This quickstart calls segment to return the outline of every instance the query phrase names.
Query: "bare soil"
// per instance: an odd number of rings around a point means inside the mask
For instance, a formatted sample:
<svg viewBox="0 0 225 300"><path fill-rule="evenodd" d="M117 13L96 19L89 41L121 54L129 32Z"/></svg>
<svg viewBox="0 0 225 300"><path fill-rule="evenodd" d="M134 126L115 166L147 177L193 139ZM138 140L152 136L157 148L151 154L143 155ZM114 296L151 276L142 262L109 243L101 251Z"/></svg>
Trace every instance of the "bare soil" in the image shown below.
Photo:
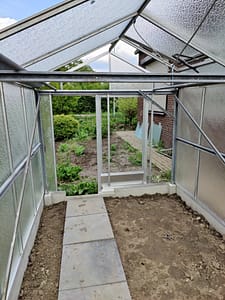
<svg viewBox="0 0 225 300"><path fill-rule="evenodd" d="M33 249L29 258L29 261L27 269L25 273L21 289L19 299L24 300L57 300L58 296L58 289L60 270L62 248L66 203L63 202L44 208L41 219L39 228Z"/></svg>
<svg viewBox="0 0 225 300"><path fill-rule="evenodd" d="M105 201L119 249L133 300L164 300L172 299L178 300L189 299L208 300L225 299L225 243L220 234L210 228L209 224L198 214L194 212L183 203L178 196L174 195L170 196L157 194L152 196L146 195L139 197L115 198L107 198Z"/></svg>

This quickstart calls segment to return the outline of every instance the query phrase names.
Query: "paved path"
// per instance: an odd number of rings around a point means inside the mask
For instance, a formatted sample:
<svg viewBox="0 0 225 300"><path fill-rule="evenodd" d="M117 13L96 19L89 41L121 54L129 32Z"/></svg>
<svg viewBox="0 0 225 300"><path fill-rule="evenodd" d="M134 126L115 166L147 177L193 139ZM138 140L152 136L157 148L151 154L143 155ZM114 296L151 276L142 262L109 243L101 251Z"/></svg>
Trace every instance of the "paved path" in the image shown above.
<svg viewBox="0 0 225 300"><path fill-rule="evenodd" d="M171 159L159 153L153 148L152 151L152 163L157 166L160 170L165 171L167 171L171 169L172 161ZM135 132L133 131L119 131L115 133L121 138L126 141L132 146L138 150L142 152L142 141L135 136Z"/></svg>
<svg viewBox="0 0 225 300"><path fill-rule="evenodd" d="M93 196L68 197L65 225L60 279L58 300L131 300L131 298L117 247L108 216L102 196L97 195Z"/></svg>

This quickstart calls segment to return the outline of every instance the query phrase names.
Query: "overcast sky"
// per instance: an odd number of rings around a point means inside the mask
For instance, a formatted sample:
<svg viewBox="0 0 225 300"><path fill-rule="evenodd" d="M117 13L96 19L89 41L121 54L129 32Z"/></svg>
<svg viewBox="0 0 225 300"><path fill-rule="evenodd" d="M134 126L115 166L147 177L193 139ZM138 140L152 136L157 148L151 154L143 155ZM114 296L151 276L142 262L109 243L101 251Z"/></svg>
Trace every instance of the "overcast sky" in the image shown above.
<svg viewBox="0 0 225 300"><path fill-rule="evenodd" d="M59 0L0 0L0 29L10 25L15 22L21 20L30 16L40 11L58 3L63 1ZM133 63L136 63L136 56L134 56L134 49L127 45L123 43L119 43L116 48L117 53L122 56L126 58ZM108 71L108 55L101 58L90 64L95 71ZM88 57L90 58L90 54Z"/></svg>

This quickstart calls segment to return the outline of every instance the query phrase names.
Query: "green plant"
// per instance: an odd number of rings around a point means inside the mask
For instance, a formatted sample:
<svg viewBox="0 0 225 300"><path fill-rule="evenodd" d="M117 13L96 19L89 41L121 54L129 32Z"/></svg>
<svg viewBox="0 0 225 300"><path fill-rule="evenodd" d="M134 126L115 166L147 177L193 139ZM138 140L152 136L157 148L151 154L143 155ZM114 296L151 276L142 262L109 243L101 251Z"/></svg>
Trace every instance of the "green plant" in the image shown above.
<svg viewBox="0 0 225 300"><path fill-rule="evenodd" d="M80 156L84 154L85 148L84 146L75 144L73 147L73 152L78 156Z"/></svg>
<svg viewBox="0 0 225 300"><path fill-rule="evenodd" d="M115 144L111 144L110 148L112 156L113 155L114 155L117 149L117 145Z"/></svg>
<svg viewBox="0 0 225 300"><path fill-rule="evenodd" d="M58 151L61 152L67 152L69 149L69 144L67 143L61 143L59 146Z"/></svg>
<svg viewBox="0 0 225 300"><path fill-rule="evenodd" d="M55 140L59 141L60 140L68 139L74 137L78 130L79 124L79 122L71 115L55 115L54 118L54 128Z"/></svg>
<svg viewBox="0 0 225 300"><path fill-rule="evenodd" d="M59 190L61 190L66 191L66 195L69 196L79 195L90 194L95 194L98 192L98 188L96 180L92 180L90 181L82 181L76 184L68 183L60 184L59 186Z"/></svg>
<svg viewBox="0 0 225 300"><path fill-rule="evenodd" d="M129 153L133 153L137 151L136 149L127 142L124 142L123 144L123 148L129 152Z"/></svg>
<svg viewBox="0 0 225 300"><path fill-rule="evenodd" d="M134 125L133 119L137 116L137 98L120 98L117 100L118 110L118 111L123 113L125 118L125 122L130 126Z"/></svg>
<svg viewBox="0 0 225 300"><path fill-rule="evenodd" d="M139 151L136 152L128 157L128 161L132 163L133 165L137 166L141 166L142 164L142 153Z"/></svg>
<svg viewBox="0 0 225 300"><path fill-rule="evenodd" d="M160 183L158 182L167 181L167 182L171 181L171 170L166 170L168 171L162 171L157 175L153 175L152 177L152 181L155 182Z"/></svg>
<svg viewBox="0 0 225 300"><path fill-rule="evenodd" d="M80 178L79 174L82 170L82 168L80 166L72 165L68 163L62 163L64 164L59 164L57 167L57 176L58 180L63 181L67 181L65 182L77 180Z"/></svg>

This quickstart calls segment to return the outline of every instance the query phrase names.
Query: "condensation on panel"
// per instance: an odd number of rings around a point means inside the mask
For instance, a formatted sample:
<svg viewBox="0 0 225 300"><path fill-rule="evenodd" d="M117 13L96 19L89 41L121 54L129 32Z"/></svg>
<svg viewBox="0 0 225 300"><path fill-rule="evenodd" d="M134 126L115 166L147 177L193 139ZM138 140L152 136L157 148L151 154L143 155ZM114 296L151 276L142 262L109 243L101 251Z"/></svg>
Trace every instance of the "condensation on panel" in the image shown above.
<svg viewBox="0 0 225 300"><path fill-rule="evenodd" d="M180 36L186 40L190 38L209 10L214 0L203 0L199 1L191 0L186 1L180 0L167 1L161 0L152 0L145 10L145 13L152 19ZM193 38L190 44L198 48L221 61L225 62L225 56L224 52L225 42L224 36L225 26L224 16L225 12L224 0L218 0L196 34Z"/></svg>
<svg viewBox="0 0 225 300"><path fill-rule="evenodd" d="M24 94L25 109L26 113L27 126L28 132L28 137L30 141L31 137L31 136L34 124L35 116L35 111L36 107L35 102L35 95L33 90L24 88L23 90ZM38 129L38 124L36 124L36 128L33 145L35 145L39 142ZM28 142L29 144L29 141Z"/></svg>
<svg viewBox="0 0 225 300"><path fill-rule="evenodd" d="M55 143L54 139L53 126L52 113L51 98L48 96L44 96L46 97L42 97L41 102L40 110L41 114L41 119L43 132L44 146L45 151L44 153L45 159L46 173L47 187L48 191L56 191L57 189L56 169L55 152Z"/></svg>
<svg viewBox="0 0 225 300"><path fill-rule="evenodd" d="M0 171L0 187L4 180L10 175L9 156L10 155L8 152L6 138L6 130L4 125L3 116L2 98L1 89L0 92L0 142Z"/></svg>
<svg viewBox="0 0 225 300"><path fill-rule="evenodd" d="M42 199L44 191L43 174L41 158L41 155L40 150L32 159L32 171L34 187L34 195L36 206L37 209Z"/></svg>
<svg viewBox="0 0 225 300"><path fill-rule="evenodd" d="M25 157L27 153L27 145L25 125L24 115L23 110L21 93L20 88L14 85L4 83L3 88L4 86L4 92L6 107L7 117L9 132L9 137L11 146L13 163L14 167L18 165Z"/></svg>
<svg viewBox="0 0 225 300"><path fill-rule="evenodd" d="M225 153L225 85L217 85L215 86L208 86L206 90L205 99L204 112L203 125L203 129L208 136L219 150L224 153ZM208 144L203 138L202 143L203 145L208 147Z"/></svg>
<svg viewBox="0 0 225 300"><path fill-rule="evenodd" d="M205 204L215 213L223 220L225 220L225 179L225 167L217 157L213 155L207 153L201 152L200 157L199 181L198 186L198 199Z"/></svg>
<svg viewBox="0 0 225 300"><path fill-rule="evenodd" d="M151 48L157 52L157 51L167 56L172 58L173 54L178 54L185 47L185 43L167 33L156 26L145 20L139 17L136 21L134 25L127 31L126 35L142 43ZM183 54L190 56L194 56L200 53L191 47L189 45L185 50Z"/></svg>
<svg viewBox="0 0 225 300"><path fill-rule="evenodd" d="M1 51L4 55L8 56L13 60L22 65L31 60L79 39L90 33L106 27L107 25L117 21L126 16L137 11L144 1L142 0L125 0L121 1L117 0L96 0L94 1L88 1L75 7L58 14L46 20L17 33L16 35L11 36L0 42Z"/></svg>
<svg viewBox="0 0 225 300"><path fill-rule="evenodd" d="M32 190L31 173L29 169L23 199L21 213L20 219L21 233L22 239L24 244L26 244L27 239L31 229L31 227L33 223L35 212L33 196L34 197ZM19 201L24 173L23 171L17 178L15 182L17 201Z"/></svg>
<svg viewBox="0 0 225 300"><path fill-rule="evenodd" d="M196 87L198 88L189 88L183 89L180 91L179 98L197 122L199 125L200 123L201 114L202 92L202 88ZM193 142L198 143L199 137L199 132L193 123L183 110L179 107L178 112L177 136L188 140Z"/></svg>
<svg viewBox="0 0 225 300"><path fill-rule="evenodd" d="M176 166L176 183L178 184L187 190L187 191L193 195L194 193L196 183L197 169L197 150L190 146L179 142L177 142Z"/></svg>
<svg viewBox="0 0 225 300"><path fill-rule="evenodd" d="M128 25L128 20L114 27L88 39L73 46L63 50L32 65L26 69L33 71L37 70L41 71L52 70L66 63L81 57L91 52L96 49L101 47L117 39L122 31Z"/></svg>
<svg viewBox="0 0 225 300"><path fill-rule="evenodd" d="M12 238L14 229L15 217L14 205L13 196L12 190L11 189L5 193L0 199L0 229L1 227L0 234L0 254L1 252L0 259L0 286L1 290L2 290L5 278L5 274L8 260L9 252ZM14 252L12 268L12 274L15 273L15 269L18 263L20 255L20 251L19 246L18 233L17 237Z"/></svg>

